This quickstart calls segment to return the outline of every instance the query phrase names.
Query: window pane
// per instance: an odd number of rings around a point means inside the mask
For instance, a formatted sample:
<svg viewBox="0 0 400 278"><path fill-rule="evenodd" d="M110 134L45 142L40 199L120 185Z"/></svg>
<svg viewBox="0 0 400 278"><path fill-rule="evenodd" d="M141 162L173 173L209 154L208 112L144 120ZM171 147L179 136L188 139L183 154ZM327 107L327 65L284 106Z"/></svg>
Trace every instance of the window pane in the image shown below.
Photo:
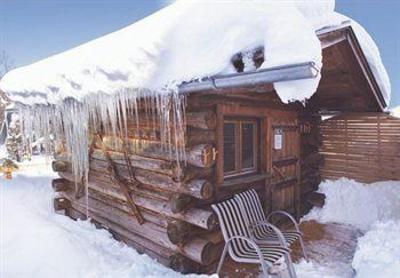
<svg viewBox="0 0 400 278"><path fill-rule="evenodd" d="M224 123L224 153L223 151L224 157L224 172L231 172L235 170L235 159L236 155L235 144L235 123Z"/></svg>
<svg viewBox="0 0 400 278"><path fill-rule="evenodd" d="M254 149L254 141L255 125L252 123L243 123L242 126L242 168L244 169L251 168L255 167L254 162L254 156L255 158Z"/></svg>

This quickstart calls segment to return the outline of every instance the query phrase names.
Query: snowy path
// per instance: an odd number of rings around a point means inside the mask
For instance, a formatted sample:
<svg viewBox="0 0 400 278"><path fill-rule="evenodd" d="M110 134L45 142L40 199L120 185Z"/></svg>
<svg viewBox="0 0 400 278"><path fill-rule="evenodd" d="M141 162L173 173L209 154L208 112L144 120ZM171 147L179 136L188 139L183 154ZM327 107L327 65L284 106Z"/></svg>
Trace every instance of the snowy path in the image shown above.
<svg viewBox="0 0 400 278"><path fill-rule="evenodd" d="M37 158L32 162L23 166L11 181L6 181L0 176L1 233L0 244L0 277L13 278L41 278L66 277L70 278L147 277L184 277L157 263L145 255L139 255L136 251L113 239L107 231L97 229L89 222L75 222L64 216L55 214L52 207L53 192L50 185L51 180L55 175L44 163L44 158ZM353 206L349 211L342 197L327 191L327 208L313 212L309 218L316 218L321 222L328 222L323 225L314 221L304 222L302 227L307 235L306 244L312 259L308 264L303 259L294 266L299 278L332 278L353 277L355 273L353 267L357 272L359 277L400 277L400 224L398 220L392 220L397 209L395 205L400 197L400 183L396 183L394 189L393 185L385 185L383 192L387 191L386 202L391 201L396 211L389 211L382 215L380 206L370 204L370 212L382 217L386 222L373 224L372 217L367 218L371 227L364 236L359 239L360 243L353 259L353 254L357 244L356 239L361 235L357 227L349 225L351 218L348 214L359 217L359 208ZM244 268L237 272L233 268L228 277L254 277L254 270L249 272ZM353 188L353 194L360 194L354 187L359 187L348 183L345 185ZM348 224L333 224L328 221L342 222ZM386 276L378 275L383 268ZM188 275L187 277L202 277L197 275ZM377 260L375 253L381 255ZM385 210L391 209L386 205ZM365 199L368 194L364 192ZM365 208L360 204L360 209ZM393 243L392 238L397 238ZM329 188L336 186L331 184Z"/></svg>

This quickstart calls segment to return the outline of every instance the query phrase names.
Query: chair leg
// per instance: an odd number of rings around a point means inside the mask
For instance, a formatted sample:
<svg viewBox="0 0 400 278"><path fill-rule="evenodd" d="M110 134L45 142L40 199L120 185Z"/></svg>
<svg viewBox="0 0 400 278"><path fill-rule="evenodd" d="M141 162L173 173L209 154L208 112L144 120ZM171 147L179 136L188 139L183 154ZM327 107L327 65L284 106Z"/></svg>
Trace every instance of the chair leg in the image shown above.
<svg viewBox="0 0 400 278"><path fill-rule="evenodd" d="M221 269L228 250L229 243L227 244L225 244L222 254L222 255L217 268L217 274L219 275Z"/></svg>
<svg viewBox="0 0 400 278"><path fill-rule="evenodd" d="M263 257L259 257L259 259L262 270L263 273L265 278L268 278L269 276L267 267Z"/></svg>
<svg viewBox="0 0 400 278"><path fill-rule="evenodd" d="M301 235L299 239L303 255L306 261L308 262L308 257L306 253L304 244L302 236Z"/></svg>
<svg viewBox="0 0 400 278"><path fill-rule="evenodd" d="M296 272L295 272L293 263L292 262L291 258L289 254L287 254L283 257L285 258L285 262L287 266L290 278L297 278Z"/></svg>

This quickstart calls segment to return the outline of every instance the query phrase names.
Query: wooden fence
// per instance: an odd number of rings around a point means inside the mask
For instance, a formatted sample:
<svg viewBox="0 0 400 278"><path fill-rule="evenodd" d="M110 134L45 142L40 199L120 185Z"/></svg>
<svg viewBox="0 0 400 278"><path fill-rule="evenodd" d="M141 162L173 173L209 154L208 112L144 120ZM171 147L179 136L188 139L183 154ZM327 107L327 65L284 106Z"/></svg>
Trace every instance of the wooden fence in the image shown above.
<svg viewBox="0 0 400 278"><path fill-rule="evenodd" d="M386 180L400 180L400 118L396 118L384 113L359 113L355 114L345 114L331 118L322 122L321 126L321 130L323 138L323 145L320 149L321 154L324 154L325 162L321 172L323 179L336 179L342 177L346 177L354 179L358 181L367 183Z"/></svg>

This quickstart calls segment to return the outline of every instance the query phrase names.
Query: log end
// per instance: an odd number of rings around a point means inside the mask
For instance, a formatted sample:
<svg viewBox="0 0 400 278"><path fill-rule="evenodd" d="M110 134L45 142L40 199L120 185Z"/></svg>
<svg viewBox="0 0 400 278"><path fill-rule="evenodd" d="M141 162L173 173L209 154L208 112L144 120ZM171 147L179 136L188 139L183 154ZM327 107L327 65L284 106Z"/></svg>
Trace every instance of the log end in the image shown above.
<svg viewBox="0 0 400 278"><path fill-rule="evenodd" d="M213 194L213 190L212 185L210 182L206 181L205 181L202 187L200 192L202 197L202 198L207 199L211 198Z"/></svg>
<svg viewBox="0 0 400 278"><path fill-rule="evenodd" d="M172 212L174 213L178 213L182 212L187 209L191 207L191 203L192 205L194 200L191 196L183 194L176 194L172 196L170 200L170 207Z"/></svg>
<svg viewBox="0 0 400 278"><path fill-rule="evenodd" d="M64 192L69 190L70 188L70 184L67 180L62 178L60 178L52 180L52 187L55 192Z"/></svg>
<svg viewBox="0 0 400 278"><path fill-rule="evenodd" d="M177 220L168 222L167 229L167 234L169 239L174 245L183 244L191 237L193 229L192 225L188 223L181 221L175 221Z"/></svg>
<svg viewBox="0 0 400 278"><path fill-rule="evenodd" d="M71 207L71 204L69 200L65 198L59 197L61 198L55 198L53 202L54 209L56 212L59 211L65 210Z"/></svg>
<svg viewBox="0 0 400 278"><path fill-rule="evenodd" d="M214 212L207 220L207 229L210 231L214 230L219 226L218 219L217 215Z"/></svg>
<svg viewBox="0 0 400 278"><path fill-rule="evenodd" d="M52 162L52 167L53 171L58 172L66 172L68 170L68 166L66 162L64 161L58 160L56 160Z"/></svg>

